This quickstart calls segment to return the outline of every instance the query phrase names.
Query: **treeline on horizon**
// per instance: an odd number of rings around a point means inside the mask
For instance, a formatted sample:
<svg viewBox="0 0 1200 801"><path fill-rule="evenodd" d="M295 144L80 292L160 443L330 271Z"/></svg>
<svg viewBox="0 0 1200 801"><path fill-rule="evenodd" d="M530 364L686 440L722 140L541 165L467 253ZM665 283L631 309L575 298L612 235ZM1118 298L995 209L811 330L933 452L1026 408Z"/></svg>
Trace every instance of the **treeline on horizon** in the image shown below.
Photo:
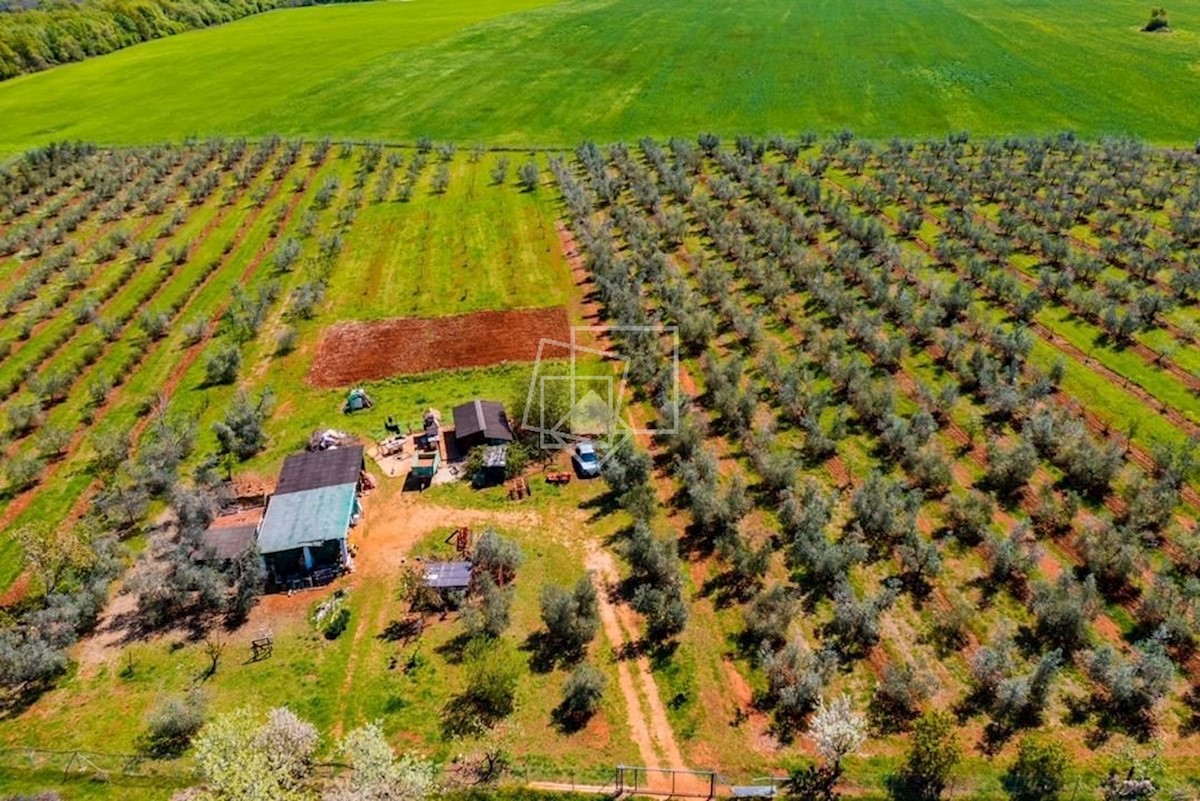
<svg viewBox="0 0 1200 801"><path fill-rule="evenodd" d="M21 0L0 0L0 80L107 53L132 45L190 30L217 25L276 8L356 1L352 0L94 0L41 2L31 8L22 7Z"/></svg>

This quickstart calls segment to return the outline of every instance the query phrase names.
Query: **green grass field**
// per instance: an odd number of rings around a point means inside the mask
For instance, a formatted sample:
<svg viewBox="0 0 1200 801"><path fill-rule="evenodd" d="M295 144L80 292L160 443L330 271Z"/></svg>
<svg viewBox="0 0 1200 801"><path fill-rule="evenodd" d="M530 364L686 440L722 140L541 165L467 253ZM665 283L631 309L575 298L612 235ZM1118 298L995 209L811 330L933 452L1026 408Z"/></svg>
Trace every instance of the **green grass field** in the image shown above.
<svg viewBox="0 0 1200 801"><path fill-rule="evenodd" d="M988 0L967 4L938 0L827 0L802 5L771 0L678 2L619 0L446 0L415 0L281 11L158 41L0 84L0 152L12 153L54 139L85 139L108 143L146 142L200 135L284 134L410 141L423 135L464 143L570 146L585 138L603 141L714 130L724 134L850 130L879 138L961 130L996 136L1072 129L1083 135L1131 134L1157 142L1190 143L1199 127L1200 62L1196 49L1200 10L1185 5L1169 8L1174 33L1140 34L1150 6L1133 0L1043 2Z"/></svg>

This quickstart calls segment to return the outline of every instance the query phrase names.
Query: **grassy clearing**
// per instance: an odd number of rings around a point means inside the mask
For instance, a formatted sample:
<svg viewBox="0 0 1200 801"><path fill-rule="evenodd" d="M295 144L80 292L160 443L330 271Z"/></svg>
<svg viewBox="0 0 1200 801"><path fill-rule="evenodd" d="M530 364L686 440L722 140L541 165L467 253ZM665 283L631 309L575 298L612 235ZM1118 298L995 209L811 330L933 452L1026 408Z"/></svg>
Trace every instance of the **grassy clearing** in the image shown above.
<svg viewBox="0 0 1200 801"><path fill-rule="evenodd" d="M1023 4L992 0L966 5L945 0L827 1L799 6L777 0L709 0L684 7L667 0L569 0L548 5L539 0L419 0L273 12L210 30L190 32L0 85L0 151L14 152L51 139L90 139L110 143L158 141L192 135L283 134L411 141L424 135L466 143L571 145L585 138L608 141L649 135L691 135L709 128L727 134L850 128L880 138L961 130L997 136L1073 129L1084 135L1131 134L1161 142L1190 143L1200 120L1193 100L1200 85L1195 49L1200 13L1185 6L1171 9L1172 34L1139 34L1148 7L1133 0Z"/></svg>
<svg viewBox="0 0 1200 801"><path fill-rule="evenodd" d="M507 183L530 157L520 154L488 154L477 160L459 157L450 166L448 189L441 195L430 186L441 165L430 165L407 205L393 199L363 209L347 242L347 252L330 291L331 298L324 317L331 320L447 315L482 310L564 305L571 295L570 275L563 260L554 225L555 214L549 203L549 189L539 193L516 192L496 185L493 174L500 159L508 163ZM548 178L544 159L539 159L542 180Z"/></svg>

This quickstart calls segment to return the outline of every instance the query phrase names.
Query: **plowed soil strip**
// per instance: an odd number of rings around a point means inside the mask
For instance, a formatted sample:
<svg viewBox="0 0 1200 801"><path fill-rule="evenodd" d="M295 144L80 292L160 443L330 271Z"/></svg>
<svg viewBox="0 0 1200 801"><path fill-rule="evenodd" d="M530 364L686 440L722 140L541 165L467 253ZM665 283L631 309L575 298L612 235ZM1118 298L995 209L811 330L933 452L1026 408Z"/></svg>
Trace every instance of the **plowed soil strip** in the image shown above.
<svg viewBox="0 0 1200 801"><path fill-rule="evenodd" d="M310 384L320 387L340 387L363 381L379 380L393 376L467 367L480 367L514 361L531 361L537 359L540 340L544 338L564 342L569 340L570 328L565 306L539 309L481 312L442 318L406 318L368 322L337 323L324 332L309 375Z"/></svg>

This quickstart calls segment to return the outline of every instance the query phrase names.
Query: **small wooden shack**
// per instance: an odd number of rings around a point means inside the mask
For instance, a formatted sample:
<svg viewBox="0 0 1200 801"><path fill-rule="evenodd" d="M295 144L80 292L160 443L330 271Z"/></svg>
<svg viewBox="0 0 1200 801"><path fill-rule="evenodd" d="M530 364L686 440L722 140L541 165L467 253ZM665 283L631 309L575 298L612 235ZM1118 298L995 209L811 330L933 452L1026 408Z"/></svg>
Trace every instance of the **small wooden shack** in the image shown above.
<svg viewBox="0 0 1200 801"><path fill-rule="evenodd" d="M513 441L514 435L503 406L500 402L477 399L471 402L454 408L455 438L459 451L464 454L474 447L482 445L502 445Z"/></svg>

